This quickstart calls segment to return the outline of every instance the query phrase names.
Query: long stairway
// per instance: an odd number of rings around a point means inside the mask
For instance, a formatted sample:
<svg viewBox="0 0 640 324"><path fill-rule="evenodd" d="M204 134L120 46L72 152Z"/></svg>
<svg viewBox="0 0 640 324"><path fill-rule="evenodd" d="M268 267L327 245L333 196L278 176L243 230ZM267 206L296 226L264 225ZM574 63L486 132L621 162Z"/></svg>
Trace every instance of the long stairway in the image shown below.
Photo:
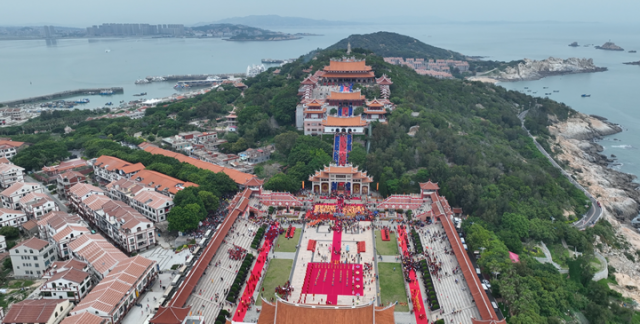
<svg viewBox="0 0 640 324"><path fill-rule="evenodd" d="M342 133L334 135L334 148L333 157L334 163L342 166L347 164L348 154L351 150L352 146L352 134L343 134Z"/></svg>

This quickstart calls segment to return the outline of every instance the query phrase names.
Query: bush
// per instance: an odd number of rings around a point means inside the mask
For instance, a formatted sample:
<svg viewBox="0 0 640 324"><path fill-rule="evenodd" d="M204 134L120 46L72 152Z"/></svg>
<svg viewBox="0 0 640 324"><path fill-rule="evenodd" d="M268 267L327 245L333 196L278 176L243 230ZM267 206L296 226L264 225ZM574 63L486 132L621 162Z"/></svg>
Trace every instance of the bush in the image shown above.
<svg viewBox="0 0 640 324"><path fill-rule="evenodd" d="M6 269L12 269L12 263L11 258L5 258L3 262L3 267Z"/></svg>
<svg viewBox="0 0 640 324"><path fill-rule="evenodd" d="M5 237L5 238L10 240L18 238L20 233L19 232L18 228L10 226L5 226L1 228L0 229L0 235L6 236Z"/></svg>
<svg viewBox="0 0 640 324"><path fill-rule="evenodd" d="M237 275L231 287L228 295L226 300L232 303L235 303L240 293L250 267L251 267L252 263L255 258L252 254L247 254Z"/></svg>
<svg viewBox="0 0 640 324"><path fill-rule="evenodd" d="M251 245L252 248L257 249L265 233L266 227L266 225L264 225L258 229L255 236L253 241Z"/></svg>

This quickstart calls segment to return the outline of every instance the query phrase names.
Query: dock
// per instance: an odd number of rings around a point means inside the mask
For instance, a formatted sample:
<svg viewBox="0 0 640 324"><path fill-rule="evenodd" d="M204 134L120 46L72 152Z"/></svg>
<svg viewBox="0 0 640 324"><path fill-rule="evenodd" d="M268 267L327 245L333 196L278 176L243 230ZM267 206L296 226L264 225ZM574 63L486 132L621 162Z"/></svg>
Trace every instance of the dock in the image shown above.
<svg viewBox="0 0 640 324"><path fill-rule="evenodd" d="M21 99L15 100L10 101L0 102L0 105L9 106L9 107L43 101L48 101L56 99L60 99L80 95L99 95L101 91L107 90L111 90L115 94L119 94L124 92L123 87L113 87L109 88L105 88L83 89L71 90L59 92L51 94Z"/></svg>
<svg viewBox="0 0 640 324"><path fill-rule="evenodd" d="M222 79L226 79L232 77L238 77L242 78L246 76L246 73L229 73L225 74L196 74L178 75L156 76L157 77L149 76L145 78L151 82L154 78L164 78L165 81L182 81L201 80L205 80L210 77L218 77Z"/></svg>

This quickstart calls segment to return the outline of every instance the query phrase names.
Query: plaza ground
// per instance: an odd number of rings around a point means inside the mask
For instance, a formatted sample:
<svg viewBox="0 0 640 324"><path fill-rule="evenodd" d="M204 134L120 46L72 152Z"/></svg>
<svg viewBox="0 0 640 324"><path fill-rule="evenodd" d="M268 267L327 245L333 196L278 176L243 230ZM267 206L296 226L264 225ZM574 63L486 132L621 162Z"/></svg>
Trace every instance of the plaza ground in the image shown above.
<svg viewBox="0 0 640 324"><path fill-rule="evenodd" d="M391 240L387 241L382 241L381 234L380 230L376 230L376 246L377 254L382 255L398 255L397 241L396 237L396 233L390 232L389 236Z"/></svg>
<svg viewBox="0 0 640 324"><path fill-rule="evenodd" d="M269 298L274 297L275 291L276 286L283 286L289 278L293 264L293 260L287 259L272 259L269 263L268 269L264 279L261 287L258 291L262 293L264 298L268 300ZM256 305L260 307L262 300L261 298L256 298ZM262 288L264 288L264 292L262 292Z"/></svg>
<svg viewBox="0 0 640 324"><path fill-rule="evenodd" d="M402 265L399 263L378 263L378 269L381 301L384 306L397 301L398 303L395 307L395 312L405 312L409 311L409 307L407 305L407 299L403 275L402 274Z"/></svg>
<svg viewBox="0 0 640 324"><path fill-rule="evenodd" d="M301 228L296 228L294 237L289 239L285 238L286 232L278 236L277 244L275 248L274 249L275 252L296 252L296 245L298 244L301 231Z"/></svg>

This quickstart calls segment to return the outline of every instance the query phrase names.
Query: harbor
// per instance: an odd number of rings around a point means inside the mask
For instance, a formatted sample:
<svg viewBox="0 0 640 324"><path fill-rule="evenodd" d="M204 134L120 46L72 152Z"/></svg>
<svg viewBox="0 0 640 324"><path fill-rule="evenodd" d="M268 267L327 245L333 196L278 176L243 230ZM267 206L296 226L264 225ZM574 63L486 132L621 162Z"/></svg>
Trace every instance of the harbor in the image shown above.
<svg viewBox="0 0 640 324"><path fill-rule="evenodd" d="M121 87L114 87L110 88L79 89L64 91L51 94L15 100L0 102L0 105L11 107L21 105L43 101L48 101L76 96L81 95L103 95L120 94L124 93L124 89Z"/></svg>
<svg viewBox="0 0 640 324"><path fill-rule="evenodd" d="M136 81L135 84L140 84L156 82L171 81L184 81L205 80L214 78L225 79L237 77L242 78L246 76L246 73L226 73L224 74L195 74L177 75L155 76L149 76L145 78Z"/></svg>

